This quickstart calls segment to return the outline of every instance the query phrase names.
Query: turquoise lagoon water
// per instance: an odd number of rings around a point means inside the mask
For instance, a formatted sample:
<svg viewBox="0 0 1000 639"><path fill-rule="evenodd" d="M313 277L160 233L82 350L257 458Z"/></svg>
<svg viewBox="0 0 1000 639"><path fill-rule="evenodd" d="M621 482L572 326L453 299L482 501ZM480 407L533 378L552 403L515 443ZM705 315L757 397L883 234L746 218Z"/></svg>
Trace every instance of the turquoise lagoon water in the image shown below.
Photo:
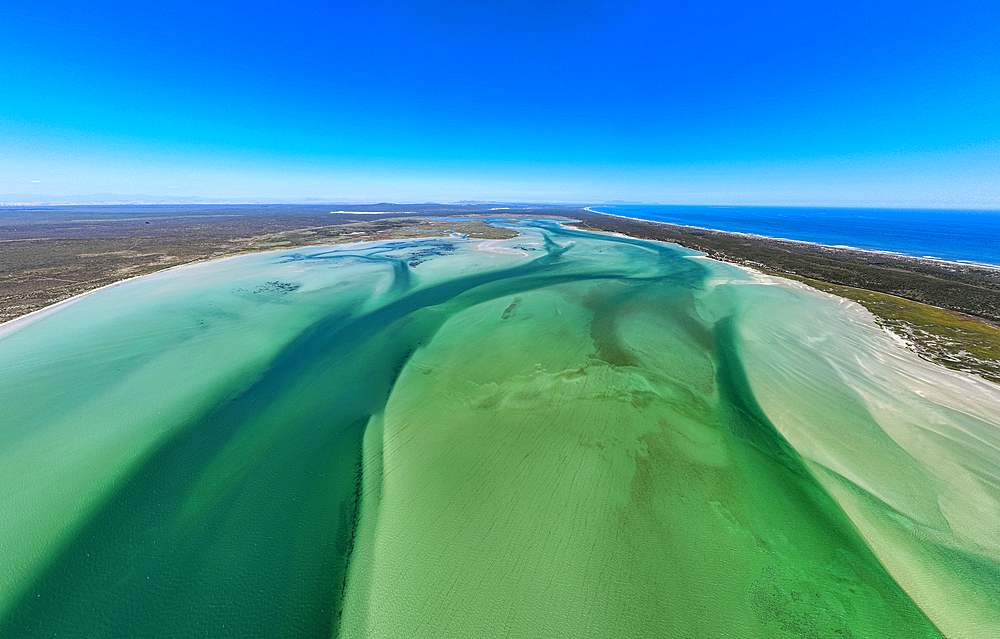
<svg viewBox="0 0 1000 639"><path fill-rule="evenodd" d="M96 636L689 636L981 636L1000 609L995 587L1000 551L995 525L1000 394L995 386L938 369L909 355L853 304L708 260L670 245L584 233L541 221L523 221L519 239L489 242L444 238L275 251L180 268L111 287L0 329L0 546L0 636Z"/></svg>

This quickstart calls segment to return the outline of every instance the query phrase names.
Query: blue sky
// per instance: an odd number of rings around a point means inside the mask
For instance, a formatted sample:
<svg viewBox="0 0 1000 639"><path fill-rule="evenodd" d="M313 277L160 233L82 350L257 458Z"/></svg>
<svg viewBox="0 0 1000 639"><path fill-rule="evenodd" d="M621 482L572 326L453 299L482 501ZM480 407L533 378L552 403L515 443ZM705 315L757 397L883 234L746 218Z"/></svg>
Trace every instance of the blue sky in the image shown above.
<svg viewBox="0 0 1000 639"><path fill-rule="evenodd" d="M7 0L0 9L0 193L61 195L109 193L238 198L423 201L488 200L597 203L614 199L665 203L792 204L1000 208L1000 11L995 2L728 2L496 0L492 2L374 0L367 2L126 3L97 0L90 3Z"/></svg>

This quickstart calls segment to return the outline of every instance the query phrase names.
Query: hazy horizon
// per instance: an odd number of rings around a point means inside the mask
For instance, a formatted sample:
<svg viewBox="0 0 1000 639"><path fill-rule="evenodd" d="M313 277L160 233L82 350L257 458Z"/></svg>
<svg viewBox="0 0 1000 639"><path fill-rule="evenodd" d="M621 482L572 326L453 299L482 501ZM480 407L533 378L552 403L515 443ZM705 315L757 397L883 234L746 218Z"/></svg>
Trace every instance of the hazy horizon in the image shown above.
<svg viewBox="0 0 1000 639"><path fill-rule="evenodd" d="M597 207L636 206L731 208L845 209L971 211L1000 212L1000 204L989 206L941 206L892 204L886 205L836 202L822 203L745 203L741 202L671 203L648 201L607 200L603 201L525 201L490 199L410 200L316 198L312 197L275 199L267 198L207 198L196 196L181 197L159 196L144 194L98 194L62 196L16 194L0 194L0 207L61 206L214 206L266 205L271 206L368 206L382 204L401 206L444 205L497 205L527 207Z"/></svg>

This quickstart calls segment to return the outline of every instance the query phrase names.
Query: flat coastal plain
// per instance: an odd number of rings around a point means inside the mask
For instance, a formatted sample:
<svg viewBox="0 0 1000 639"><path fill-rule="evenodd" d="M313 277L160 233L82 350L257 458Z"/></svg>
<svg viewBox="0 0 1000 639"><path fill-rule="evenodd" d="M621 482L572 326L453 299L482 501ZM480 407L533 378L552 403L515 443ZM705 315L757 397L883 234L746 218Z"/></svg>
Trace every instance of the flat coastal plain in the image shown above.
<svg viewBox="0 0 1000 639"><path fill-rule="evenodd" d="M285 249L226 258L131 280L8 324L0 340L0 542L8 559L0 568L0 636L603 637L991 637L1000 618L1000 386L920 359L858 305L798 283L711 260L675 245L577 230L551 220L495 221L514 238L428 237Z"/></svg>
<svg viewBox="0 0 1000 639"><path fill-rule="evenodd" d="M304 245L446 234L452 229L475 237L495 235L498 231L473 223L431 221L427 216L458 215L494 210L498 207L381 204L353 207L304 205L244 205L48 206L0 206L0 322L7 321L72 297L125 279L188 263L241 253ZM549 210L535 207L534 212L544 214Z"/></svg>

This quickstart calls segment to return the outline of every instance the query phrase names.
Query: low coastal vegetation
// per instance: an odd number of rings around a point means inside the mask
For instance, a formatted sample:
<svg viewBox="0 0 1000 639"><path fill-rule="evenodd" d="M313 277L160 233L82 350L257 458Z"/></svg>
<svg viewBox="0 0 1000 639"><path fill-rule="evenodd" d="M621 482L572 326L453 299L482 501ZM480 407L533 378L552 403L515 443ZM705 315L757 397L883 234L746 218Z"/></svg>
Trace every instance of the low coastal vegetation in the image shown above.
<svg viewBox="0 0 1000 639"><path fill-rule="evenodd" d="M249 250L276 249L319 244L329 244L409 238L435 237L451 234L455 234L475 239L508 239L518 236L515 231L491 226L481 219L472 218L465 220L447 220L424 218L401 217L384 219L376 222L358 222L293 230L276 233L260 239L249 246Z"/></svg>

